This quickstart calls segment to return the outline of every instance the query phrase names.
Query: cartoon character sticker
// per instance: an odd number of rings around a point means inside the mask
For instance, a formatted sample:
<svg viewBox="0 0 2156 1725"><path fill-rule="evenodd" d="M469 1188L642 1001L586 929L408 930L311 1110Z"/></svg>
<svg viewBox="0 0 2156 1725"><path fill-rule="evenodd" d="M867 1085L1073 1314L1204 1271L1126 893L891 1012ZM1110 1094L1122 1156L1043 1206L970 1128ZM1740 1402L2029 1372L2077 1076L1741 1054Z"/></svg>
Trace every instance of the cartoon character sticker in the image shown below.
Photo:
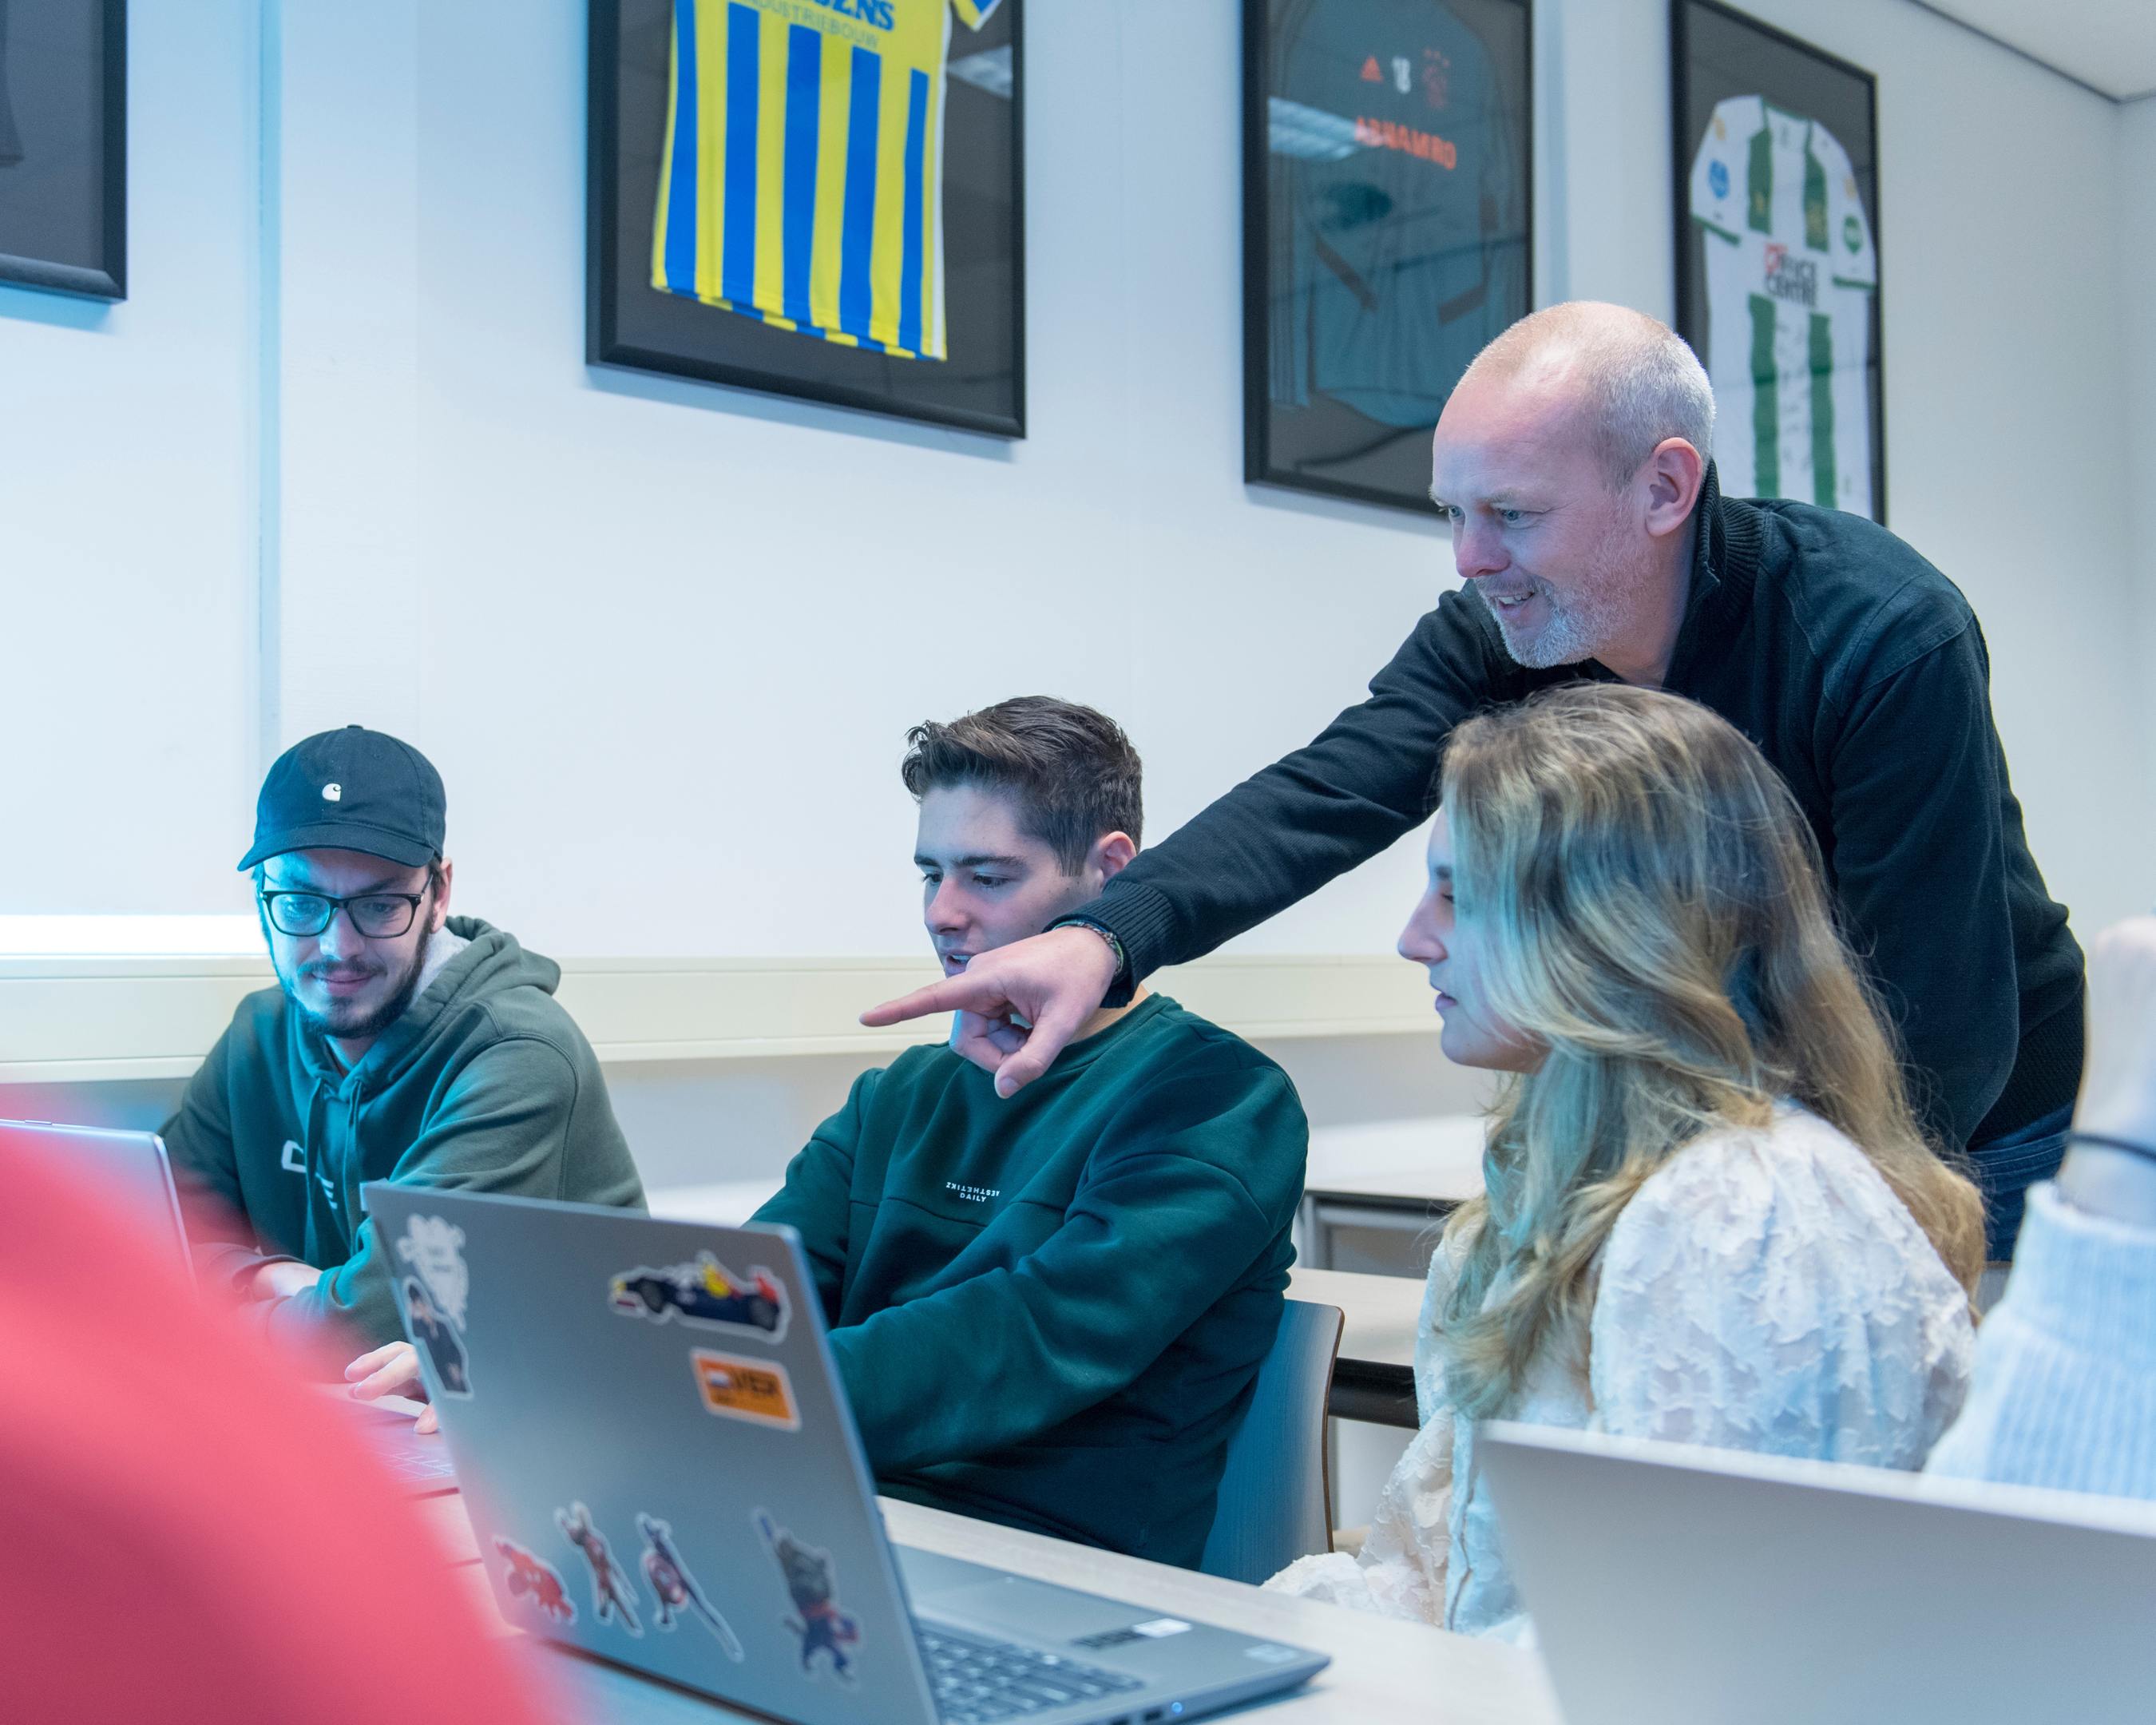
<svg viewBox="0 0 2156 1725"><path fill-rule="evenodd" d="M528 1549L507 1538L496 1536L494 1543L498 1554L506 1561L505 1585L512 1599L525 1603L555 1623L564 1625L575 1622L578 1609L567 1595L561 1574Z"/></svg>
<svg viewBox="0 0 2156 1725"><path fill-rule="evenodd" d="M462 1344L445 1318L438 1312L418 1278L409 1276L403 1279L401 1289L408 1332L430 1365L436 1394L467 1398L471 1393L468 1366Z"/></svg>
<svg viewBox="0 0 2156 1725"><path fill-rule="evenodd" d="M613 1557L609 1543L597 1528L585 1504L579 1500L565 1510L557 1507L554 1518L563 1534L583 1555L591 1571L593 1616L599 1622L614 1621L633 1636L641 1638L643 1630L634 1608L634 1584Z"/></svg>
<svg viewBox="0 0 2156 1725"><path fill-rule="evenodd" d="M609 1292L610 1305L620 1315L644 1317L660 1324L677 1317L684 1323L732 1332L775 1343L783 1340L791 1313L786 1291L765 1266L753 1266L748 1278L738 1276L707 1250L691 1261L657 1268L640 1266L613 1277Z"/></svg>
<svg viewBox="0 0 2156 1725"><path fill-rule="evenodd" d="M828 1552L813 1548L775 1525L767 1511L753 1511L752 1518L778 1563L796 1615L781 1620L800 1640L802 1669L814 1676L819 1653L827 1656L829 1671L839 1681L850 1685L854 1680L851 1661L845 1650L860 1644L860 1632L857 1621L840 1609L837 1601L834 1564Z"/></svg>
<svg viewBox="0 0 2156 1725"><path fill-rule="evenodd" d="M411 1271L401 1281L399 1293L410 1337L431 1370L430 1393L468 1398L472 1392L470 1358L464 1340L470 1278L463 1254L464 1230L441 1217L413 1216L395 1243L396 1255Z"/></svg>
<svg viewBox="0 0 2156 1725"><path fill-rule="evenodd" d="M645 1543L640 1566L657 1603L654 1627L664 1631L674 1630L679 1615L685 1611L695 1614L718 1640L727 1658L739 1664L746 1658L743 1648L728 1622L706 1596L673 1542L670 1523L639 1512L636 1525Z"/></svg>
<svg viewBox="0 0 2156 1725"><path fill-rule="evenodd" d="M465 1239L464 1230L442 1218L415 1215L408 1219L403 1234L396 1243L397 1255L413 1270L424 1284L437 1309L461 1332L465 1324L470 1275L461 1250Z"/></svg>

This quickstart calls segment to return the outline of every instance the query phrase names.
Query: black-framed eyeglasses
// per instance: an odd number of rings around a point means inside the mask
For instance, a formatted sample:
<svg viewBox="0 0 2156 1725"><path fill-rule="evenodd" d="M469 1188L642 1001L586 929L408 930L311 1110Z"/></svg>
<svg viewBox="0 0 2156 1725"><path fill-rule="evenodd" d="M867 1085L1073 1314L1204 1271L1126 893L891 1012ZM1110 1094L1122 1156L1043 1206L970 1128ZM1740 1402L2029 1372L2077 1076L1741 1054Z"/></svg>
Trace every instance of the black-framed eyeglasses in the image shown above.
<svg viewBox="0 0 2156 1725"><path fill-rule="evenodd" d="M288 936L307 938L325 933L340 908L345 910L356 930L364 937L378 939L398 937L410 930L425 893L373 893L342 898L312 892L290 891L263 891L259 896L272 927Z"/></svg>

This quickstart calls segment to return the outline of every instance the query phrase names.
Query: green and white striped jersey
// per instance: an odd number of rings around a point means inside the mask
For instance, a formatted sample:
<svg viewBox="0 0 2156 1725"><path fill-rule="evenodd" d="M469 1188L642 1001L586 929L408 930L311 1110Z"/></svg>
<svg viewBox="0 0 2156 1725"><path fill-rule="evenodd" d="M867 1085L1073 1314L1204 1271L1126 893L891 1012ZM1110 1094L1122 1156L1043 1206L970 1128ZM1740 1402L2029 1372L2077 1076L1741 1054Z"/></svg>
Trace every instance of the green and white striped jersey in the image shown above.
<svg viewBox="0 0 2156 1725"><path fill-rule="evenodd" d="M1870 516L1873 509L1867 367L1877 265L1873 236L1845 150L1822 126L1751 95L1727 99L1717 105L1690 172L1690 212L1704 249L1708 336L1706 359L1718 410L1714 451L1725 490L1732 495L1784 496Z"/></svg>

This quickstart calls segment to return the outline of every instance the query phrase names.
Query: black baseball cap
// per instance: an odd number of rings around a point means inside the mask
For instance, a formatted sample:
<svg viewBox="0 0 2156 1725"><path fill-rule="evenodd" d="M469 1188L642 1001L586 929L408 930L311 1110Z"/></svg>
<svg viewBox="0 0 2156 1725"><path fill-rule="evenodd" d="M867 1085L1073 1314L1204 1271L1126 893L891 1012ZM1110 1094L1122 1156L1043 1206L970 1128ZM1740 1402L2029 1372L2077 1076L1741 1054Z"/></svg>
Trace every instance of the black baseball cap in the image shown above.
<svg viewBox="0 0 2156 1725"><path fill-rule="evenodd" d="M282 753L270 768L259 796L254 841L237 867L246 871L268 858L304 849L345 849L376 855L408 867L425 865L444 853L446 792L432 763L408 744L386 734L353 725L309 737Z"/></svg>

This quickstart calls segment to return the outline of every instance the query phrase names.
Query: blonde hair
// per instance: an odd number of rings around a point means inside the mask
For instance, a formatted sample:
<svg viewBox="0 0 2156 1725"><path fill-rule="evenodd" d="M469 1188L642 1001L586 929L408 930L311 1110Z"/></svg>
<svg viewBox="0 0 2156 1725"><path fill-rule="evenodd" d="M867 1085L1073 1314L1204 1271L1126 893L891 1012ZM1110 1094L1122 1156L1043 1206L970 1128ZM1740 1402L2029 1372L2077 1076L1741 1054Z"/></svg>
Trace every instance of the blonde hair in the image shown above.
<svg viewBox="0 0 2156 1725"><path fill-rule="evenodd" d="M1580 684L1471 719L1454 731L1445 759L1441 796L1452 835L1456 914L1487 931L1485 982L1491 1009L1548 1052L1534 1071L1508 1081L1494 1110L1485 1158L1486 1194L1455 1214L1443 1246L1460 1267L1442 1321L1448 1395L1460 1411L1476 1418L1502 1409L1539 1348L1562 1345L1581 1373L1599 1255L1619 1214L1645 1180L1689 1142L1717 1128L1765 1127L1778 1099L1794 1100L1863 1149L1965 1288L1973 1290L1984 1260L1981 1199L1917 1124L1883 1017L1831 920L1812 835L1790 791L1753 744L1715 713L1680 697L1625 685Z"/></svg>

